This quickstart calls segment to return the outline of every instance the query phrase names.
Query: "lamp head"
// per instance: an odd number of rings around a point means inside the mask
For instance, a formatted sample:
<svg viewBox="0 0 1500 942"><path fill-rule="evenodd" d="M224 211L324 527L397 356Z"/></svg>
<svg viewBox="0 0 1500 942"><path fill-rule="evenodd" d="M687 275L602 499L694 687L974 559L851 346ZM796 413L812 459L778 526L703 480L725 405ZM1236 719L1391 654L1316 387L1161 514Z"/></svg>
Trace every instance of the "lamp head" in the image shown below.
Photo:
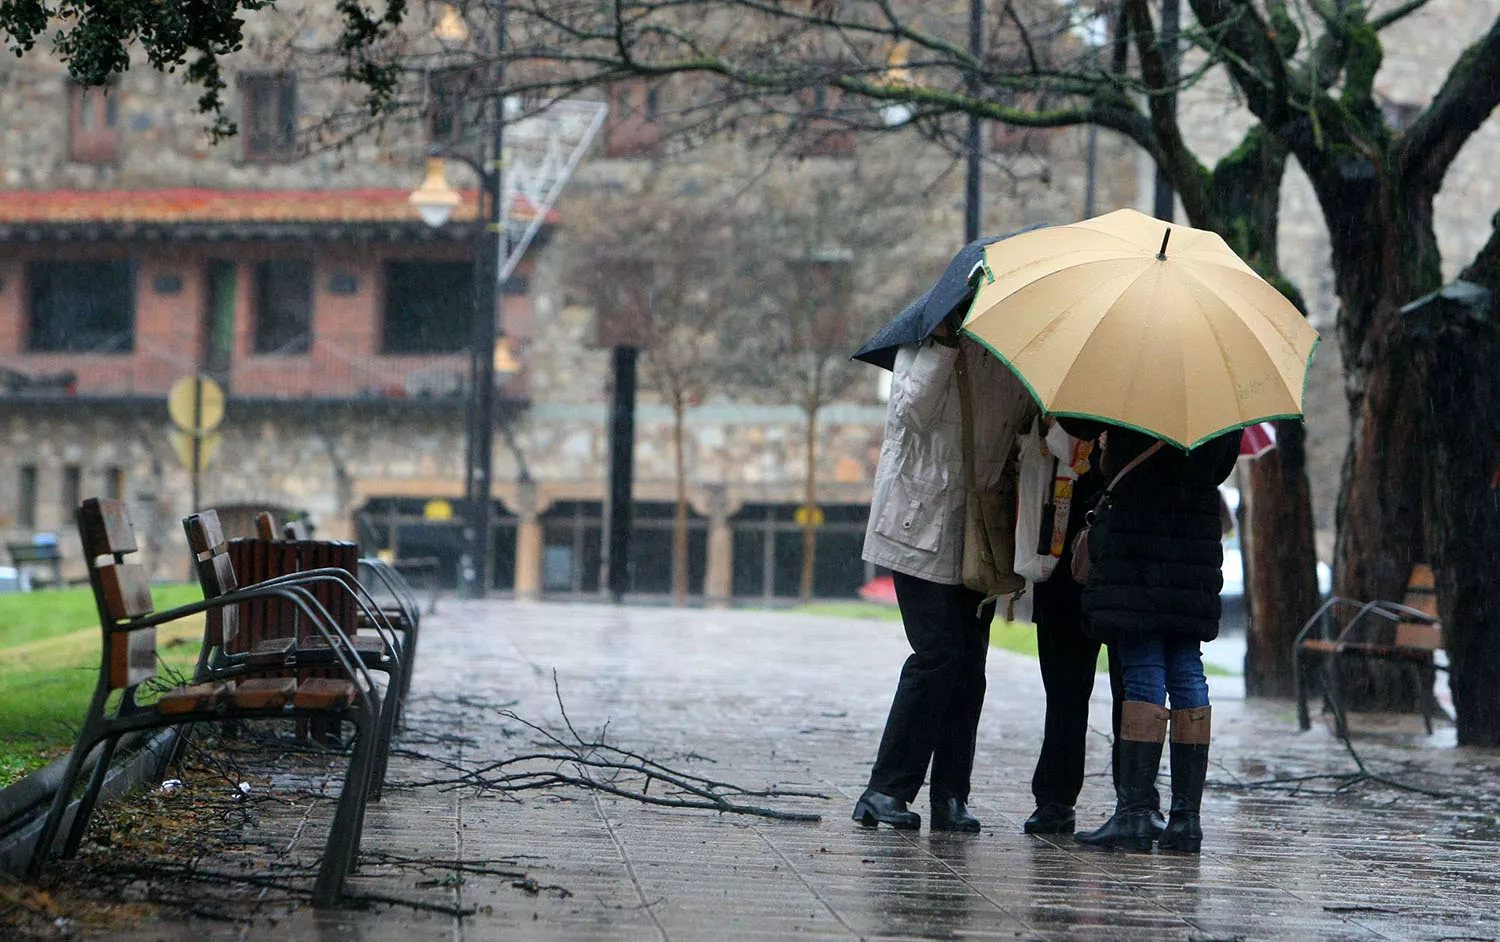
<svg viewBox="0 0 1500 942"><path fill-rule="evenodd" d="M445 224L451 216L454 209L461 201L460 194L445 181L444 162L441 158L430 158L427 164L427 175L422 184L410 195L409 200L416 208L424 222L431 227L438 228Z"/></svg>

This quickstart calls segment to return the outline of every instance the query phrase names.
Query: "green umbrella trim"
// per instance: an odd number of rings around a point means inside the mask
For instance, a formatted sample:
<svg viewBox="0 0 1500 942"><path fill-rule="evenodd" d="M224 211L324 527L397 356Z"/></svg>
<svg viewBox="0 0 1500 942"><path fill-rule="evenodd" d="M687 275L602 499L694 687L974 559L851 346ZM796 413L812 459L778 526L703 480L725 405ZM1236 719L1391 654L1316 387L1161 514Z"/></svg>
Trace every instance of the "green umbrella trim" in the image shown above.
<svg viewBox="0 0 1500 942"><path fill-rule="evenodd" d="M1040 397L1032 385L1015 365L981 337L964 326L962 331L982 346L1009 368L1025 387L1043 413L1049 416L1070 417L1097 421L1134 430L1151 437L1163 440L1187 453L1212 439L1227 433L1264 422L1295 419L1301 420L1305 417L1302 412L1265 416L1230 425L1202 437L1188 446L1158 432L1116 419L1087 413L1066 411L1049 412L1044 406ZM1320 336L1315 340L1307 358L1307 368L1304 373L1301 401L1304 408L1310 368L1313 356L1321 340ZM971 302L970 312L965 318L965 323L972 318L977 300L977 292L975 302Z"/></svg>

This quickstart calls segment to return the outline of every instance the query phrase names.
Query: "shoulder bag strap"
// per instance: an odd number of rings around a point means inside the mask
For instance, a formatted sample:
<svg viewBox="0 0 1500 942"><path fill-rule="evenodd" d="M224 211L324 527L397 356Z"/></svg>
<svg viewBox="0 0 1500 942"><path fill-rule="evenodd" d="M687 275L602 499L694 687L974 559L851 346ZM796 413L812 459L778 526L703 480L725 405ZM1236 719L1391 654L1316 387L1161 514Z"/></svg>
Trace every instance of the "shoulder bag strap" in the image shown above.
<svg viewBox="0 0 1500 942"><path fill-rule="evenodd" d="M1164 447L1165 441L1159 439L1156 443L1141 453L1124 467L1111 481L1101 496L1101 501L1111 493L1114 488L1127 474Z"/></svg>

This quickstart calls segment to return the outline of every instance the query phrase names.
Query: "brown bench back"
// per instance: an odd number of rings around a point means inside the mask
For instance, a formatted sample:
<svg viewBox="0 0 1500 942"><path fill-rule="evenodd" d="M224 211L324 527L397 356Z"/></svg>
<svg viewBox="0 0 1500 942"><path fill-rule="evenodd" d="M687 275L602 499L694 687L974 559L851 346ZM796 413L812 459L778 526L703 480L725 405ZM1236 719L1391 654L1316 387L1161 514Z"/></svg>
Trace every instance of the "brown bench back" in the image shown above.
<svg viewBox="0 0 1500 942"><path fill-rule="evenodd" d="M228 551L227 544L216 510L208 509L184 518L184 527L190 550L193 555L199 583L206 599L213 599L238 589L239 585ZM222 646L233 641L239 633L240 611L238 606L229 606L208 612L207 643Z"/></svg>
<svg viewBox="0 0 1500 942"><path fill-rule="evenodd" d="M273 577L327 567L336 567L355 575L358 570L358 547L353 542L312 540L302 541L247 538L227 540L227 557L241 584L249 586ZM295 629L299 641L320 636L316 629L298 616L299 611L289 600L265 599L247 602L240 606L240 634L231 645L226 639L226 651L245 651L263 639L292 636ZM306 587L347 634L354 634L358 626L358 609L350 594L327 582Z"/></svg>
<svg viewBox="0 0 1500 942"><path fill-rule="evenodd" d="M123 689L138 685L156 675L156 632L154 627L131 629L128 623L154 612L147 572L141 564L125 559L138 550L127 506L121 501L91 498L82 503L75 514L103 634L101 671L110 689Z"/></svg>
<svg viewBox="0 0 1500 942"><path fill-rule="evenodd" d="M1438 616L1434 572L1428 564L1416 564L1413 569L1403 601L1404 605L1422 612L1435 620ZM1429 624L1417 621L1401 621L1396 624L1394 641L1397 646L1430 650L1438 650L1444 648L1441 624Z"/></svg>

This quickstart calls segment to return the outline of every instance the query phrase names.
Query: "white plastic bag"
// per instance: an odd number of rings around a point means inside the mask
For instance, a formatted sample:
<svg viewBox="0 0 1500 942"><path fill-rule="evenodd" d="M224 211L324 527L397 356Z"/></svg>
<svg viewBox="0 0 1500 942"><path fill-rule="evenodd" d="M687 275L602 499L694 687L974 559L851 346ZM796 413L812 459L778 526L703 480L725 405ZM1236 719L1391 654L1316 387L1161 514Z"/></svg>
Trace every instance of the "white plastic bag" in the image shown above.
<svg viewBox="0 0 1500 942"><path fill-rule="evenodd" d="M1046 420L1040 420L1021 440L1016 543L1016 572L1035 583L1047 581L1063 552L1071 508L1075 480L1087 469L1092 444L1071 437L1055 423L1042 435L1040 427Z"/></svg>

